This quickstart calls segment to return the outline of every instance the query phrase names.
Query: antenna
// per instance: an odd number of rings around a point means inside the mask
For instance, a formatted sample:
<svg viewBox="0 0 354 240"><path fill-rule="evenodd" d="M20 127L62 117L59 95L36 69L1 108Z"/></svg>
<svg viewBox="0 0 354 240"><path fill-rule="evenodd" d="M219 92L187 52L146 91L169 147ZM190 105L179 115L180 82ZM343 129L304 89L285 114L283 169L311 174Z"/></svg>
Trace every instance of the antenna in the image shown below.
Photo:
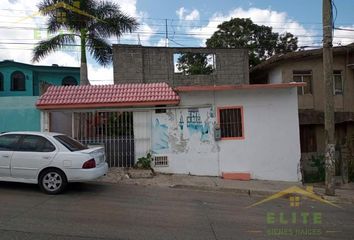
<svg viewBox="0 0 354 240"><path fill-rule="evenodd" d="M136 35L138 36L138 45L142 45L141 44L140 34Z"/></svg>
<svg viewBox="0 0 354 240"><path fill-rule="evenodd" d="M165 19L165 27L166 31L165 40L165 47L168 47L169 44L168 39L168 32L167 19Z"/></svg>

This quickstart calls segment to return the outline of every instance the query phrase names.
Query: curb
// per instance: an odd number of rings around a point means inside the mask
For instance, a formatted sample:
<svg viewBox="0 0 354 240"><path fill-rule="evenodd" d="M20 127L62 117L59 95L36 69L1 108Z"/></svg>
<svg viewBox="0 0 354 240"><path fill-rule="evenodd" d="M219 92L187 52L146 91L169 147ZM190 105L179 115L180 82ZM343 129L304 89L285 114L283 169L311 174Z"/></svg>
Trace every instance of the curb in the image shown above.
<svg viewBox="0 0 354 240"><path fill-rule="evenodd" d="M246 196L257 196L262 197L271 195L278 192L279 191L261 190L246 189L234 188L224 188L218 187L204 186L190 185L176 184L178 185L173 185L169 186L170 188L181 189L187 189L205 191L225 192L228 193L239 193ZM321 196L321 198L331 201L335 203L354 204L354 196L353 198L349 198L345 197L335 196L330 199L327 198L327 196L319 193L315 193L320 196Z"/></svg>
<svg viewBox="0 0 354 240"><path fill-rule="evenodd" d="M171 185L170 188L183 189L188 189L206 191L226 192L229 193L239 193L243 195L252 196L267 196L275 193L278 191L256 190L250 189L230 188L226 188L216 187L204 186L190 185L186 185L179 184L175 185Z"/></svg>

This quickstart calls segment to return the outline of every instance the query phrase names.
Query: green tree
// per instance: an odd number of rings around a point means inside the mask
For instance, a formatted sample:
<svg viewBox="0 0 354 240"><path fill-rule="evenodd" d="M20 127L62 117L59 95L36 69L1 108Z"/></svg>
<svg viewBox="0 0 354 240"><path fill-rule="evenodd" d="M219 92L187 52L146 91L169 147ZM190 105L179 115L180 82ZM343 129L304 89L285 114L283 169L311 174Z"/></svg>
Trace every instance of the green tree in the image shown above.
<svg viewBox="0 0 354 240"><path fill-rule="evenodd" d="M38 6L40 13L48 17L47 28L48 32L56 35L47 40L40 41L34 49L32 61L36 62L53 52L61 49L69 45L79 42L81 55L80 78L80 85L89 85L87 69L87 59L86 55L87 50L100 65L107 66L112 60L112 46L106 39L112 36L120 37L124 33L133 31L137 29L138 24L135 18L129 16L122 12L117 4L110 2L91 0L43 0ZM64 31L66 33L59 33Z"/></svg>
<svg viewBox="0 0 354 240"><path fill-rule="evenodd" d="M297 37L290 33L279 34L272 31L272 27L254 24L251 19L233 18L229 21L226 21L219 25L217 31L205 42L208 48L249 48L249 62L251 67L256 65L272 56L276 54L289 52L297 50Z"/></svg>
<svg viewBox="0 0 354 240"><path fill-rule="evenodd" d="M211 74L213 71L213 67L208 61L208 54L198 53L193 53L190 52L186 53L182 53L179 57L177 61L177 69L186 75L207 74Z"/></svg>

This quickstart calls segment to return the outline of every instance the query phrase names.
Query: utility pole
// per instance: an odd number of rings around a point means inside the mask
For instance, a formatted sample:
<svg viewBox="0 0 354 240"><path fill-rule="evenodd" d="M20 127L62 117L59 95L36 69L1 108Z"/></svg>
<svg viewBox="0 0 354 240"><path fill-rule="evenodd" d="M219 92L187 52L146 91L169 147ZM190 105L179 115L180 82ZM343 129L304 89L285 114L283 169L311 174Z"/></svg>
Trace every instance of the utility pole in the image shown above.
<svg viewBox="0 0 354 240"><path fill-rule="evenodd" d="M325 110L324 114L325 118L325 141L326 145L325 152L325 173L326 171L325 182L326 187L325 191L326 195L330 195L331 196L335 195L335 139L334 132L335 134L334 111L333 82L333 63L332 40L333 23L332 12L332 0L323 0L323 73L325 85Z"/></svg>

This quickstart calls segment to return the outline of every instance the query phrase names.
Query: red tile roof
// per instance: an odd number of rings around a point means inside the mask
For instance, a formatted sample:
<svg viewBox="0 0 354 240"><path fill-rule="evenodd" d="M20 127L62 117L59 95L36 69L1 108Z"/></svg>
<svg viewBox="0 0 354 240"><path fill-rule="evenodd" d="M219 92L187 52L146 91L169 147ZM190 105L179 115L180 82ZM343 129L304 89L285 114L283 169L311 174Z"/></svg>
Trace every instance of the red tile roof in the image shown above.
<svg viewBox="0 0 354 240"><path fill-rule="evenodd" d="M136 84L126 84L104 85L69 86L50 86L47 90L39 99L36 104L37 108L42 109L73 109L90 108L113 107L144 106L167 105L177 105L181 99L174 90L166 83L138 83Z"/></svg>

